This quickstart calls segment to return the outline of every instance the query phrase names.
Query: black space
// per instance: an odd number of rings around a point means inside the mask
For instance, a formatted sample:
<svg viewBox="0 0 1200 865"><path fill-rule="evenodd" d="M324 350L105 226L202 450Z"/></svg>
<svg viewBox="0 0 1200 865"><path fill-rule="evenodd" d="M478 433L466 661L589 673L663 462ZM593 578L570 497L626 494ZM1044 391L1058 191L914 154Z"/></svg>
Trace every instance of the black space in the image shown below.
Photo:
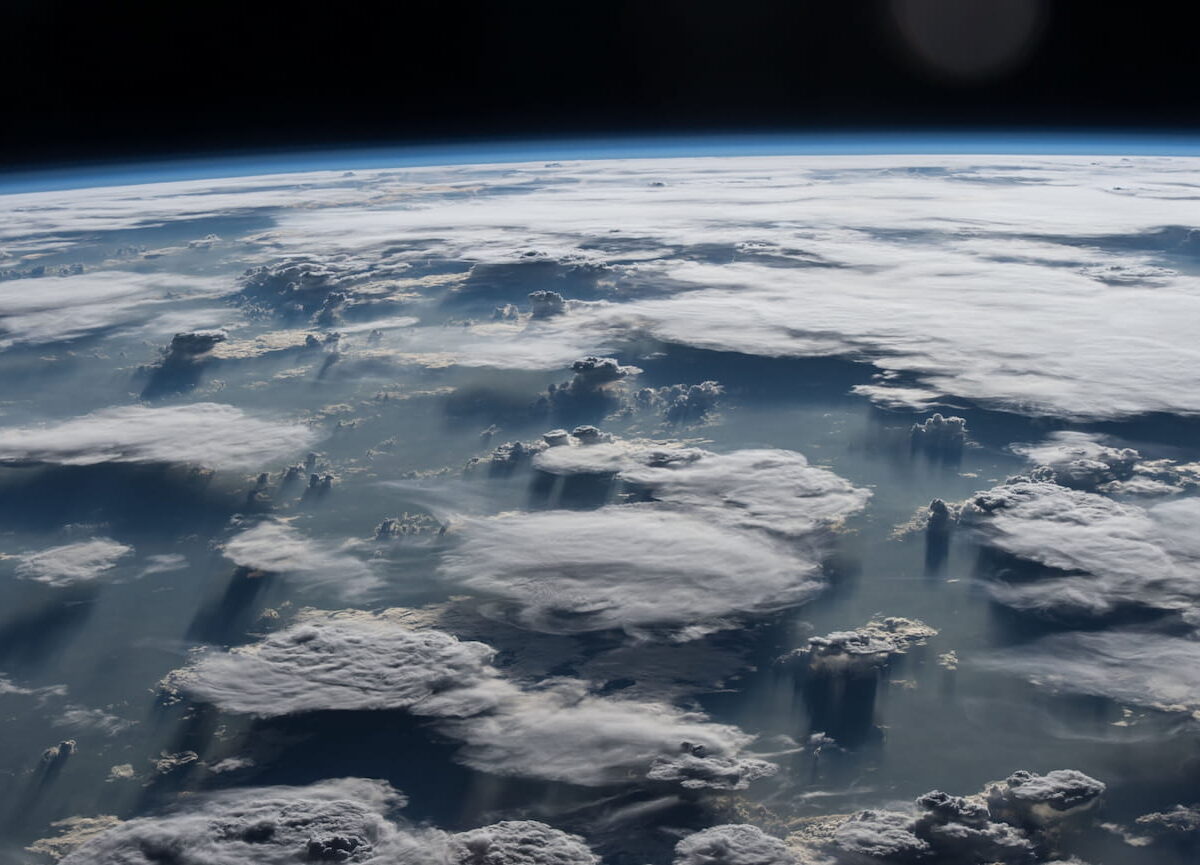
<svg viewBox="0 0 1200 865"><path fill-rule="evenodd" d="M0 167L67 161L167 157L206 152L425 142L450 138L562 136L598 133L932 128L1200 129L1200 94L1195 33L1180 4L1114 4L1020 0L664 0L460 2L326 3L318 7L240 3L70 3L63 0L9 0L0 14L0 70L6 87L0 117ZM989 77L958 81L932 71L905 48L894 10L906 3L945 17L942 36L967 57L975 50L944 8L988 8L1004 22L1014 8L1038 3L1042 23L1026 57Z"/></svg>

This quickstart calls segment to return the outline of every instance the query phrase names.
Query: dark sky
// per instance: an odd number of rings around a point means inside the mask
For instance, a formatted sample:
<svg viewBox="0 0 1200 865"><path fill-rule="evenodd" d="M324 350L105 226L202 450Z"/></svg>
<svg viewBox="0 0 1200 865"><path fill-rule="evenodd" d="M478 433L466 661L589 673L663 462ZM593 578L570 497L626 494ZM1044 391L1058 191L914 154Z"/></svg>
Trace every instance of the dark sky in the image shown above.
<svg viewBox="0 0 1200 865"><path fill-rule="evenodd" d="M74 160L181 156L199 152L418 142L453 138L655 132L1013 127L1200 128L1200 79L1194 30L1180 17L1184 4L1112 4L1026 0L719 0L643 0L615 2L500 0L488 3L417 0L382 6L329 2L317 7L239 3L68 3L61 0L9 0L0 16L4 96L0 115L0 166Z"/></svg>

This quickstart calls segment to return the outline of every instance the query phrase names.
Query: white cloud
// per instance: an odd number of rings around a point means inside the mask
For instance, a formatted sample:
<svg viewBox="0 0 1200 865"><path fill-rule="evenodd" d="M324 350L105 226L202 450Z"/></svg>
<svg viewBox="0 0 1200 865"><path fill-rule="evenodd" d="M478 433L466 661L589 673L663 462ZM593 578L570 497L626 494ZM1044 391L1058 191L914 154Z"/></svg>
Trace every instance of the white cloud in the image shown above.
<svg viewBox="0 0 1200 865"><path fill-rule="evenodd" d="M1081 616L1103 616L1130 605L1188 613L1200 596L1200 549L1188 528L1200 515L1200 498L1185 498L1145 508L1055 484L1020 480L976 495L964 505L959 524L968 526L982 543L1026 560L1069 573L994 583L989 590L998 601L1018 609Z"/></svg>
<svg viewBox="0 0 1200 865"><path fill-rule="evenodd" d="M1104 697L1125 704L1200 715L1200 642L1192 637L1175 637L1133 630L1112 630L1097 632L1076 632L1053 635L1024 646L997 651L976 661L980 668L1015 674L1049 690Z"/></svg>
<svg viewBox="0 0 1200 865"><path fill-rule="evenodd" d="M724 527L702 513L680 513L639 505L615 505L589 511L547 511L462 520L460 544L444 556L438 572L444 580L479 595L516 605L509 613L515 622L538 631L565 633L615 628L686 625L740 613L768 611L807 601L823 587L815 558L765 534Z"/></svg>
<svg viewBox="0 0 1200 865"><path fill-rule="evenodd" d="M105 577L117 564L119 560L133 553L133 548L107 538L93 538L88 540L19 555L15 573L20 578L60 587L92 583Z"/></svg>
<svg viewBox="0 0 1200 865"><path fill-rule="evenodd" d="M374 565L355 556L344 545L340 548L307 538L297 529L285 523L273 521L266 521L233 535L223 546L224 554L238 566L283 575L298 584L308 588L333 588L346 597L360 597L371 593L384 584Z"/></svg>
<svg viewBox="0 0 1200 865"><path fill-rule="evenodd" d="M766 834L755 826L743 824L721 824L690 835L676 844L674 865L797 865L797 857L782 840Z"/></svg>
<svg viewBox="0 0 1200 865"><path fill-rule="evenodd" d="M105 817L94 825L80 819L62 822L72 837L39 841L39 849L58 852L69 850L62 865L146 865L167 861L180 865L291 865L298 862L351 862L357 865L573 865L600 865L583 840L536 821L507 821L456 834L396 819L391 814L406 803L405 797L383 781L341 777L304 786L249 787L189 795L166 813L123 821Z"/></svg>
<svg viewBox="0 0 1200 865"><path fill-rule="evenodd" d="M442 732L461 743L458 760L481 771L593 786L628 783L648 778L693 787L737 789L774 772L775 766L742 753L754 738L732 726L714 723L701 713L684 711L666 703L592 695L586 682L560 678L527 688L491 666L492 648L482 643L461 641L441 631L409 628L392 615L356 612L326 613L312 611L299 623L251 645L224 651L203 650L189 665L168 675L164 687L231 712L275 716L325 710L399 710L434 719Z"/></svg>
<svg viewBox="0 0 1200 865"><path fill-rule="evenodd" d="M169 675L167 686L229 711L270 717L326 709L352 710L403 709L419 715L445 716L468 715L494 708L500 691L510 690L490 663L494 650L479 642L462 642L440 631L411 629L395 624L385 617L349 613L310 617L300 624L268 636L261 642L227 651L205 651L188 666Z"/></svg>
<svg viewBox="0 0 1200 865"><path fill-rule="evenodd" d="M39 277L35 280L0 284L0 348L19 343L46 343L74 339L114 329L127 329L171 312L184 300L213 297L233 291L233 284L214 277L116 271L99 271L76 275Z"/></svg>
<svg viewBox="0 0 1200 865"><path fill-rule="evenodd" d="M105 462L142 462L191 463L220 468L254 468L296 454L316 442L318 435L313 429L297 424L256 418L233 406L213 403L194 404L151 408L139 405L115 406L69 420L37 426L0 428L0 462L39 462L69 465L87 465Z"/></svg>

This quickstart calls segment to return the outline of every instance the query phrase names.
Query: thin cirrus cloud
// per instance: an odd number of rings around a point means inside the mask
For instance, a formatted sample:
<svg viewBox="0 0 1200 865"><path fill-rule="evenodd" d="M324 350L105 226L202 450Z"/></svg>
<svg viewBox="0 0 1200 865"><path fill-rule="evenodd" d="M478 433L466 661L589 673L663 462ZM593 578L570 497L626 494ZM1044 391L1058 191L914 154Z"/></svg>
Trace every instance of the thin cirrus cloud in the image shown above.
<svg viewBox="0 0 1200 865"><path fill-rule="evenodd" d="M215 468L250 469L300 453L317 440L319 433L301 424L257 418L233 406L205 402L179 406L149 407L139 405L115 406L68 420L36 426L0 428L0 463L44 463L66 465L89 465L108 462L196 464Z"/></svg>

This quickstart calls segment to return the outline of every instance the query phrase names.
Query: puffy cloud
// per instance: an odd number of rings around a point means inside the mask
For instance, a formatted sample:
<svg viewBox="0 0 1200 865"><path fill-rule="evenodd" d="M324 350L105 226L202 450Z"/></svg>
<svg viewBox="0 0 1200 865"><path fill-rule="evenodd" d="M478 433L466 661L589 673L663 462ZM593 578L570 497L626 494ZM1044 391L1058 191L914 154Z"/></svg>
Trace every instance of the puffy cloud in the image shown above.
<svg viewBox="0 0 1200 865"><path fill-rule="evenodd" d="M343 777L300 787L254 787L191 795L166 813L123 821L103 818L67 839L47 839L42 846L59 850L74 847L61 861L65 865L147 865L169 861L178 865L289 865L300 862L343 862L361 865L600 865L583 840L536 821L507 821L456 834L392 819L390 815L405 804L405 797L382 781Z"/></svg>
<svg viewBox="0 0 1200 865"><path fill-rule="evenodd" d="M509 690L490 665L493 649L481 643L464 642L437 630L414 630L395 624L385 616L346 613L312 617L250 646L223 651L204 651L188 666L169 675L166 686L228 711L263 716L276 716L319 710L403 709L417 714L441 717L473 714L495 707L498 690Z"/></svg>
<svg viewBox="0 0 1200 865"><path fill-rule="evenodd" d="M1181 464L1169 459L1145 460L1135 449L1106 446L1096 434L1072 431L1057 431L1042 442L1035 444L1013 444L1011 450L1024 456L1037 466L1030 475L1076 489L1109 494L1162 495L1173 494L1200 485L1200 464Z"/></svg>
<svg viewBox="0 0 1200 865"><path fill-rule="evenodd" d="M258 643L225 651L201 651L189 665L168 675L164 687L231 712L271 716L326 710L398 709L436 720L440 731L462 743L457 759L481 771L593 786L627 783L645 778L681 784L689 788L743 789L750 781L773 773L774 766L741 753L753 738L732 726L714 723L701 713L683 711L665 703L592 695L585 682L560 678L529 689L504 676L490 664L494 649L481 643L463 642L441 631L409 628L390 614L310 612L301 623L266 637Z"/></svg>
<svg viewBox="0 0 1200 865"><path fill-rule="evenodd" d="M558 292L547 290L540 290L529 293L529 298L531 306L531 314L533 318L548 318L563 312L566 306L565 300Z"/></svg>
<svg viewBox="0 0 1200 865"><path fill-rule="evenodd" d="M61 860L64 865L141 865L169 861L184 865L244 865L247 861L269 865L310 861L424 865L439 862L434 851L445 842L434 830L407 830L388 820L385 813L404 804L404 798L383 782L345 777L302 787L244 788L188 797L186 804L163 815L132 819L91 838Z"/></svg>
<svg viewBox="0 0 1200 865"><path fill-rule="evenodd" d="M553 474L614 473L617 479L657 502L686 513L705 513L736 526L798 537L832 525L864 507L871 492L854 486L829 470L813 466L799 452L777 449L748 449L719 454L698 449L639 445L623 441L592 446L550 449L534 458L534 468Z"/></svg>
<svg viewBox="0 0 1200 865"><path fill-rule="evenodd" d="M515 605L509 614L520 625L542 631L564 633L626 627L677 626L744 612L759 612L804 602L822 588L815 557L809 559L764 534L730 529L705 518L705 513L692 515L636 505L617 505L590 511L550 511L463 520L459 545L444 556L438 572L444 580L483 596Z"/></svg>
<svg viewBox="0 0 1200 865"><path fill-rule="evenodd" d="M448 734L464 742L458 758L471 767L494 774L523 776L590 786L625 784L644 778L680 783L689 787L742 788L751 780L769 774L762 761L739 756L753 738L732 726L714 723L701 713L683 711L663 703L589 695L583 682L556 679L537 689L522 692L500 705L499 711L442 724ZM685 751L696 759L689 765L677 761Z"/></svg>
<svg viewBox="0 0 1200 865"><path fill-rule="evenodd" d="M192 463L218 468L248 469L288 456L313 444L318 436L315 431L302 425L256 418L232 406L213 403L197 403L179 406L149 407L137 405L111 407L65 421L38 426L0 429L0 462L37 462L70 465L87 465L108 462L133 462Z"/></svg>
<svg viewBox="0 0 1200 865"><path fill-rule="evenodd" d="M502 822L452 835L449 840L452 861L464 865L600 865L600 858L593 853L582 838L559 831L537 821L520 820Z"/></svg>
<svg viewBox="0 0 1200 865"><path fill-rule="evenodd" d="M935 413L924 421L913 425L910 434L913 447L928 453L945 457L952 457L960 454L967 441L966 421L962 418L954 416L946 417L939 413Z"/></svg>
<svg viewBox="0 0 1200 865"><path fill-rule="evenodd" d="M702 420L714 409L719 399L724 393L724 387L718 382L711 380L692 385L678 384L654 388L641 388L632 397L632 406L638 408L652 408L661 412L665 420L671 423L688 423Z"/></svg>
<svg viewBox="0 0 1200 865"><path fill-rule="evenodd" d="M92 583L104 578L116 565L119 560L133 553L133 548L107 538L93 538L88 540L54 547L39 551L21 554L14 573L21 578L57 587L62 587Z"/></svg>
<svg viewBox="0 0 1200 865"><path fill-rule="evenodd" d="M1200 517L1200 498L1187 498L1158 504L1148 509L1047 482L1020 479L977 495L963 504L959 519L985 545L1065 573L998 583L989 589L999 602L1023 610L1082 617L1103 616L1128 606L1188 612L1200 596L1200 547L1187 527Z"/></svg>
<svg viewBox="0 0 1200 865"><path fill-rule="evenodd" d="M832 829L800 839L799 848L830 865L864 865L888 862L925 862L961 865L1033 865L1055 855L1062 822L1073 820L1096 805L1106 785L1076 770L1056 770L1043 775L1021 771L973 796L954 796L936 789L917 798L911 811L866 810L850 815Z"/></svg>
<svg viewBox="0 0 1200 865"><path fill-rule="evenodd" d="M846 854L869 857L873 860L898 860L926 858L931 849L929 843L914 833L915 821L910 815L897 812L874 810L866 810L855 813L838 827L834 834L834 844L840 858L846 858Z"/></svg>
<svg viewBox="0 0 1200 865"><path fill-rule="evenodd" d="M987 793L988 808L996 818L1015 825L1044 825L1094 807L1106 789L1106 784L1077 770L1054 770L1042 775L1023 770L1012 774L1004 781L989 787Z"/></svg>
<svg viewBox="0 0 1200 865"><path fill-rule="evenodd" d="M347 545L337 547L307 538L297 529L286 523L268 520L238 533L223 544L224 555L239 566L253 570L283 575L302 586L314 588L333 588L349 598L368 595L384 584L371 563L357 557L347 550Z"/></svg>
<svg viewBox="0 0 1200 865"><path fill-rule="evenodd" d="M744 824L722 824L688 835L675 846L675 865L798 865L796 856L783 841L765 833L755 826Z"/></svg>
<svg viewBox="0 0 1200 865"><path fill-rule="evenodd" d="M979 667L1018 675L1051 690L1100 696L1122 703L1193 714L1200 712L1200 641L1186 637L1168 636L1140 631L1119 629L1106 631L1056 634L1017 648L999 650L975 661Z"/></svg>
<svg viewBox="0 0 1200 865"><path fill-rule="evenodd" d="M753 780L774 775L778 770L778 765L765 761L751 758L709 757L702 747L685 741L680 748L680 755L673 757L656 759L647 773L649 779L678 783L685 788L708 788L724 790L739 790L748 788Z"/></svg>
<svg viewBox="0 0 1200 865"><path fill-rule="evenodd" d="M1200 841L1200 805L1177 805L1169 811L1149 813L1138 817L1136 821L1137 827L1158 837L1168 838L1188 837Z"/></svg>
<svg viewBox="0 0 1200 865"><path fill-rule="evenodd" d="M905 653L913 645L923 644L926 639L936 635L938 631L918 620L896 617L888 617L878 620L872 620L863 627L810 638L809 645L785 655L781 660L806 660L810 668L830 671L861 668L873 668L885 665L892 656Z"/></svg>

